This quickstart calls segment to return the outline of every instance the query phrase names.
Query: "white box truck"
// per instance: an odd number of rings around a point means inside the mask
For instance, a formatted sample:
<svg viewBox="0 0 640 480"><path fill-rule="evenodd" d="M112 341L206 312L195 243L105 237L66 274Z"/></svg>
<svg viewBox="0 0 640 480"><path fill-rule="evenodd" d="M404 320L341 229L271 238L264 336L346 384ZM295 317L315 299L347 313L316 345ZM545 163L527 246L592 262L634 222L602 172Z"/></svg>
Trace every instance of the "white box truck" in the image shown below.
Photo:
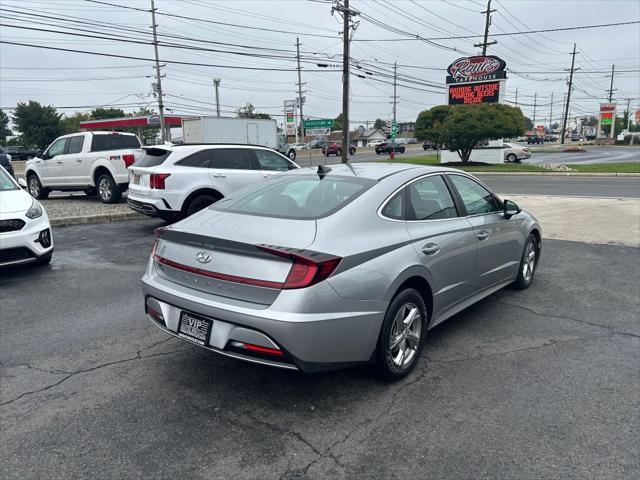
<svg viewBox="0 0 640 480"><path fill-rule="evenodd" d="M285 155L291 160L295 160L296 150L286 143L286 135L278 133L276 120L270 119L230 118L210 116L183 118L182 122L183 136L184 143L230 143L259 145L271 148Z"/></svg>

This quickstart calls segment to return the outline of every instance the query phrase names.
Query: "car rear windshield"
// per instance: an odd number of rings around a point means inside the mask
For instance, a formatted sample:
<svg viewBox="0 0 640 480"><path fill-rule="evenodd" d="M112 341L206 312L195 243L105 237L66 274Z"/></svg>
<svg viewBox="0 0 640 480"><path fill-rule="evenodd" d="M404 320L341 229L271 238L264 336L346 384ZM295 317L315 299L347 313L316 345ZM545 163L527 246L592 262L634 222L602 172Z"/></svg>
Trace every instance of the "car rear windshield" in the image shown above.
<svg viewBox="0 0 640 480"><path fill-rule="evenodd" d="M10 177L8 173L2 168L0 168L0 191L17 190L20 188L16 184Z"/></svg>
<svg viewBox="0 0 640 480"><path fill-rule="evenodd" d="M322 179L316 175L293 175L283 174L266 181L239 190L230 197L214 204L211 209L251 215L298 219L315 219L327 216L339 210L376 183L374 180L355 177L327 176Z"/></svg>
<svg viewBox="0 0 640 480"><path fill-rule="evenodd" d="M97 135L93 135L91 150L92 152L103 151L129 149L136 149L140 148L140 143L138 139L135 135L107 134L101 134Z"/></svg>
<svg viewBox="0 0 640 480"><path fill-rule="evenodd" d="M138 158L133 165L135 167L144 167L142 168L154 167L162 164L169 156L172 152L169 150L154 148L144 149L143 155Z"/></svg>

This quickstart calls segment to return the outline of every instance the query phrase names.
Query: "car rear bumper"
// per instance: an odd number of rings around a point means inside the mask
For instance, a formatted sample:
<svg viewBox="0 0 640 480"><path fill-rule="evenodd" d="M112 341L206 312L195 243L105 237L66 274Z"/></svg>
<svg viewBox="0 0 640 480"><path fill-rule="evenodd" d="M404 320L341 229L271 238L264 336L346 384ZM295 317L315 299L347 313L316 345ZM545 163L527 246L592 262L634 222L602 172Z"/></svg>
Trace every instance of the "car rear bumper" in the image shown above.
<svg viewBox="0 0 640 480"><path fill-rule="evenodd" d="M271 306L255 305L251 307L246 303L218 297L172 283L158 275L152 261L142 280L147 318L171 335L178 336L178 323L181 312L188 312L213 321L212 334L204 348L228 356L251 362L309 373L340 368L370 362L374 354L380 329L386 309L386 302L346 301L337 295L328 284L313 286L323 288L323 294L335 295L327 299L327 307L335 311L304 313L287 311L283 307L288 301L278 302L278 298ZM284 353L277 358L265 355L258 358L246 355L231 348L234 341L244 341L268 348L278 348ZM164 324L148 314L149 305L161 312ZM349 311L336 311L336 302L350 307Z"/></svg>
<svg viewBox="0 0 640 480"><path fill-rule="evenodd" d="M53 242L53 238L48 218L45 214L38 219L26 221L24 227L17 231L0 233L0 267L12 265L31 263L36 261L40 258L51 253L54 247ZM11 215L5 215L7 218Z"/></svg>
<svg viewBox="0 0 640 480"><path fill-rule="evenodd" d="M130 193L127 198L127 202L130 208L138 213L140 213L152 217L157 217L169 220L176 219L180 216L181 212L174 211L167 208L168 204L162 199L143 198L138 198L134 195Z"/></svg>

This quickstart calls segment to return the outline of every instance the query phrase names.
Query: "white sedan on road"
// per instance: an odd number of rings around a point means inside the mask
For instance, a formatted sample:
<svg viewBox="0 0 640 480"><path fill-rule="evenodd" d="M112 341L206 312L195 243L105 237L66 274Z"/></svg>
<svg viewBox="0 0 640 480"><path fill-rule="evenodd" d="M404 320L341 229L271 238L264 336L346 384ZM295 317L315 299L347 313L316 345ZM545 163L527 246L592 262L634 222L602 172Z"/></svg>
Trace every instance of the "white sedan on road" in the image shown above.
<svg viewBox="0 0 640 480"><path fill-rule="evenodd" d="M28 193L22 189L4 168L0 166L0 267L19 264L34 263L41 265L50 263L53 252L53 241L49 219L42 205Z"/></svg>
<svg viewBox="0 0 640 480"><path fill-rule="evenodd" d="M519 162L522 160L527 159L531 157L531 153L529 149L516 144L504 142L503 144L504 154L504 162Z"/></svg>

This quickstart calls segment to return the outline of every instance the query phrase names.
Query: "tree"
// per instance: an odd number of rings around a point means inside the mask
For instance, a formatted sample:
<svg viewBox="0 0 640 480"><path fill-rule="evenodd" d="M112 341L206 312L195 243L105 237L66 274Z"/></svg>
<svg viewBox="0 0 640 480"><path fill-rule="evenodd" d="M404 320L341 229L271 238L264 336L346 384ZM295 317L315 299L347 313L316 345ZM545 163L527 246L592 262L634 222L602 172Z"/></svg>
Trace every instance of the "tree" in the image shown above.
<svg viewBox="0 0 640 480"><path fill-rule="evenodd" d="M244 107L239 107L236 111L237 116L241 118L269 119L271 118L269 114L256 112L254 106L250 103L246 103Z"/></svg>
<svg viewBox="0 0 640 480"><path fill-rule="evenodd" d="M30 100L28 103L18 103L12 117L13 122L17 130L21 132L21 136L23 143L30 146L35 145L39 147L44 148L56 138L64 133L62 122L61 123L62 114L57 113L56 109L52 106L43 106L38 102Z"/></svg>
<svg viewBox="0 0 640 480"><path fill-rule="evenodd" d="M551 126L554 131L558 130L560 127L560 126L559 122L554 122Z"/></svg>
<svg viewBox="0 0 640 480"><path fill-rule="evenodd" d="M334 125L332 129L335 130L342 130L343 119L343 115L341 112L334 120Z"/></svg>
<svg viewBox="0 0 640 480"><path fill-rule="evenodd" d="M158 136L159 128L157 127L146 127L143 129L142 136L143 138L140 140L149 140L154 139ZM155 110L144 107L140 107L140 109L132 112L126 116L138 117L139 116L144 116L148 117L156 114ZM133 133L137 133L134 130Z"/></svg>
<svg viewBox="0 0 640 480"><path fill-rule="evenodd" d="M63 129L64 134L75 133L80 131L80 122L92 118L89 113L81 112L76 112L71 115L65 115L61 121Z"/></svg>
<svg viewBox="0 0 640 480"><path fill-rule="evenodd" d="M99 107L91 111L90 118L93 119L103 119L120 118L126 116L125 112L121 109L117 108L107 108Z"/></svg>
<svg viewBox="0 0 640 480"><path fill-rule="evenodd" d="M12 135L12 133L8 126L9 124L9 118L0 108L0 141L4 143L6 141L6 137Z"/></svg>
<svg viewBox="0 0 640 480"><path fill-rule="evenodd" d="M526 131L533 130L534 128L533 120L528 117L524 117L524 128Z"/></svg>
<svg viewBox="0 0 640 480"><path fill-rule="evenodd" d="M519 108L496 103L492 104L456 105L441 105L419 113L416 124L416 138L446 145L449 150L456 151L463 163L468 163L471 152L479 143L488 140L515 137L524 133L524 116Z"/></svg>
<svg viewBox="0 0 640 480"><path fill-rule="evenodd" d="M378 129L385 130L386 128L386 122L383 120L379 118L375 120L373 128Z"/></svg>

